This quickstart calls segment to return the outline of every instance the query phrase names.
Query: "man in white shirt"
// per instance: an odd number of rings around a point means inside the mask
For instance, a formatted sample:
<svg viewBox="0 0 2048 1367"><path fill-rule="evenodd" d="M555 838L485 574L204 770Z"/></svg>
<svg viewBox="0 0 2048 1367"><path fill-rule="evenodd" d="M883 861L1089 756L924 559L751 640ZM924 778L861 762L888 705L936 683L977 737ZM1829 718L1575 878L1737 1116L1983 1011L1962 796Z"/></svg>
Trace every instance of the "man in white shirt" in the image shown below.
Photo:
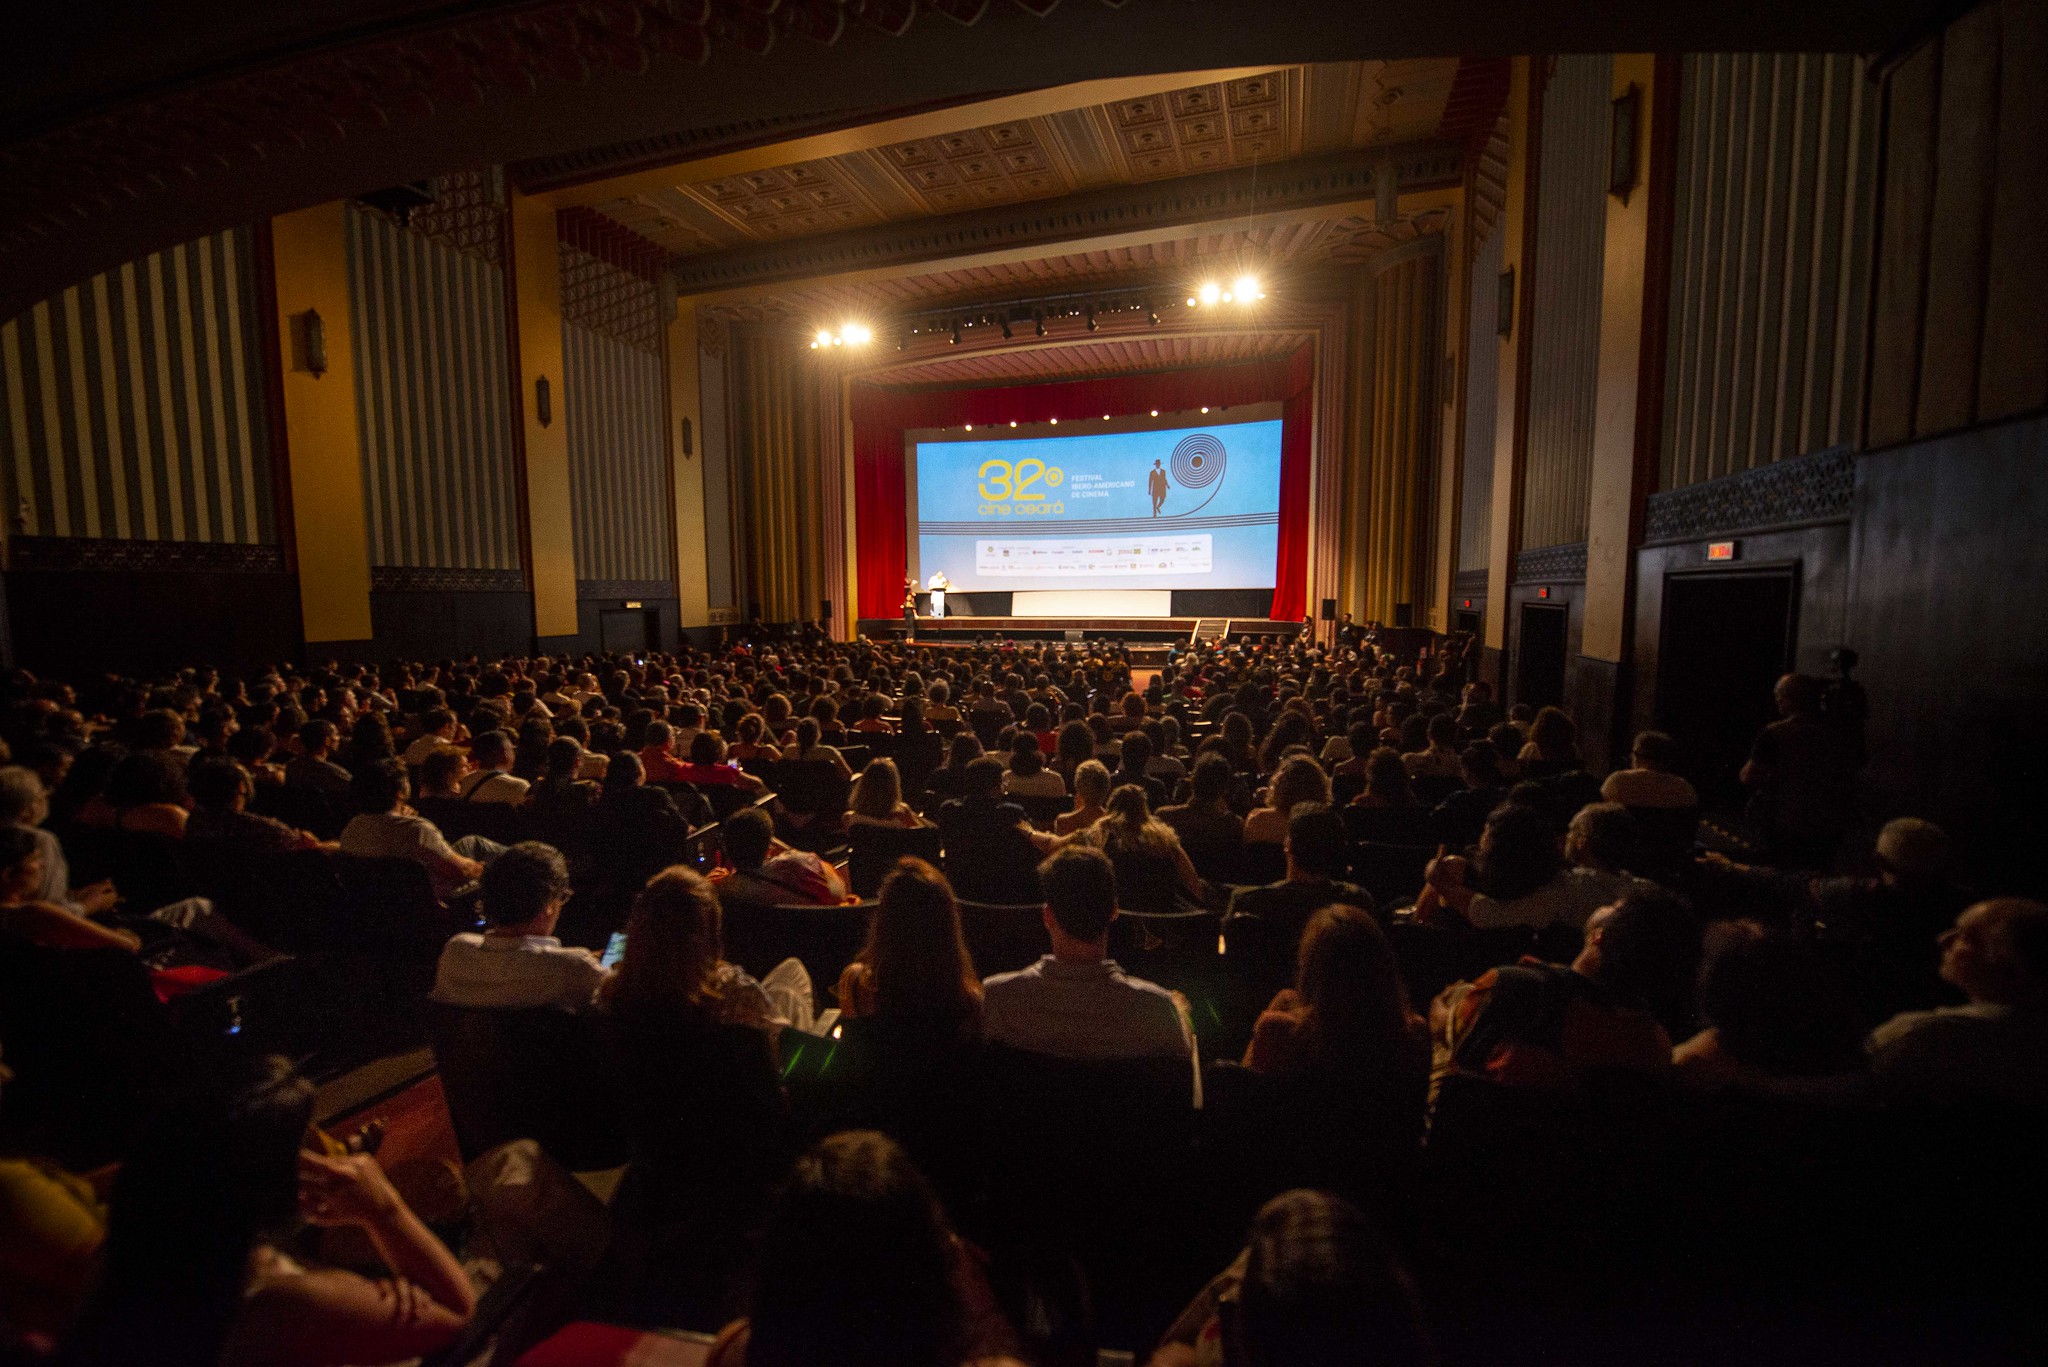
<svg viewBox="0 0 2048 1367"><path fill-rule="evenodd" d="M436 898L444 902L463 886L481 876L486 862L503 849L495 843L479 836L466 837L451 846L433 823L418 815L406 803L411 791L403 763L389 758L366 767L354 779L351 792L362 812L345 826L338 841L342 853L371 858L405 858L420 863L428 873Z"/></svg>
<svg viewBox="0 0 2048 1367"><path fill-rule="evenodd" d="M519 805L526 800L530 785L526 780L515 777L509 772L514 758L514 745L510 735L499 729L478 735L472 743L471 755L478 768L459 784L459 794L465 801L511 805Z"/></svg>
<svg viewBox="0 0 2048 1367"><path fill-rule="evenodd" d="M457 721L453 712L445 707L433 707L421 715L421 734L408 745L402 757L409 769L418 769L430 755L441 750L457 748L455 744Z"/></svg>
<svg viewBox="0 0 2048 1367"><path fill-rule="evenodd" d="M929 615L936 620L945 617L945 596L950 583L944 571L934 572L929 581Z"/></svg>
<svg viewBox="0 0 2048 1367"><path fill-rule="evenodd" d="M1117 910L1114 866L1103 852L1088 846L1069 846L1055 852L1038 867L1044 902L1043 919L1053 951L1025 970L995 975L984 982L983 1029L990 1042L1069 1059L1186 1058L1194 1065L1194 1037L1183 1005L1166 988L1128 975L1107 956L1108 932Z"/></svg>
<svg viewBox="0 0 2048 1367"><path fill-rule="evenodd" d="M1971 905L1942 937L1941 978L1969 996L1966 1005L1900 1014L1875 1029L1867 1041L1871 1072L1881 1096L1898 1104L1917 1105L1994 1101L2034 1109L2048 1104L2048 905L2021 898L2000 898Z"/></svg>
<svg viewBox="0 0 2048 1367"><path fill-rule="evenodd" d="M589 1006L607 973L588 949L564 947L552 932L571 891L566 863L559 852L545 843L530 841L511 846L485 870L482 881L482 911L487 930L457 934L447 942L438 963L432 1000L454 1006L479 1009L551 1008L575 1013Z"/></svg>
<svg viewBox="0 0 2048 1367"><path fill-rule="evenodd" d="M1677 810L1696 808L1700 802L1692 785L1675 771L1679 758L1677 744L1668 734L1648 730L1638 734L1633 741L1631 767L1610 773L1600 789L1604 800L1631 808Z"/></svg>

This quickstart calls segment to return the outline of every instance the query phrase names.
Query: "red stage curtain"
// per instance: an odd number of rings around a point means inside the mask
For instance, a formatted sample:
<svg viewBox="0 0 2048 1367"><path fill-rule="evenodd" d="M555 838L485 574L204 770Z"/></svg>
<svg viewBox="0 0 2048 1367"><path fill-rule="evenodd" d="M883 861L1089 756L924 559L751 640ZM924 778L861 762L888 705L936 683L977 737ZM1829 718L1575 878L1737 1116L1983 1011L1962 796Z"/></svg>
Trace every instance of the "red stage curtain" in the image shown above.
<svg viewBox="0 0 2048 1367"><path fill-rule="evenodd" d="M1309 388L1289 396L1283 405L1282 445L1276 579L1270 620L1299 620L1307 611L1307 559L1310 513L1310 463L1314 394Z"/></svg>
<svg viewBox="0 0 2048 1367"><path fill-rule="evenodd" d="M1309 401L1314 369L1312 345L1306 343L1288 358L1199 371L1191 370L1039 385L953 390L898 391L861 383L849 387L854 440L858 592L859 618L898 617L907 558L907 497L903 440L906 430L1014 422L1025 423L1118 416L1283 401L1279 552L1273 617L1300 618L1305 601L1311 405Z"/></svg>

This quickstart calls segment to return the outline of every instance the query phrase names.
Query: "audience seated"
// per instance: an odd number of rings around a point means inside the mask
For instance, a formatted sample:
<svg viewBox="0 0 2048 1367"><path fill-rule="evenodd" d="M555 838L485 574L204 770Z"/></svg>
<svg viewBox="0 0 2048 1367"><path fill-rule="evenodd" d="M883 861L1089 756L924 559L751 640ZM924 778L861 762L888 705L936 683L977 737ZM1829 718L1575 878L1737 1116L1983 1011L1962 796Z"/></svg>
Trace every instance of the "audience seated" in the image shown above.
<svg viewBox="0 0 2048 1367"><path fill-rule="evenodd" d="M1190 780L1190 798L1185 804L1161 808L1156 815L1176 832L1200 875L1224 883L1237 877L1246 818L1231 809L1228 800L1235 778L1226 757L1210 752L1197 759Z"/></svg>
<svg viewBox="0 0 2048 1367"><path fill-rule="evenodd" d="M1615 804L1594 804L1571 818L1561 864L1548 824L1537 811L1506 804L1489 817L1474 857L1446 856L1433 861L1417 911L1426 919L1447 907L1474 928L1583 926L1596 909L1623 896L1655 891L1654 885L1625 872L1634 847L1634 824L1627 810Z"/></svg>
<svg viewBox="0 0 2048 1367"><path fill-rule="evenodd" d="M249 812L247 807L254 794L254 784L246 771L233 761L224 756L195 758L188 768L187 784L195 807L186 824L185 834L187 839L225 841L250 850L279 852L320 847L321 842L310 832L293 828L273 818Z"/></svg>
<svg viewBox="0 0 2048 1367"><path fill-rule="evenodd" d="M1202 882L1173 828L1151 816L1144 789L1127 784L1112 791L1104 817L1075 838L1103 851L1114 864L1122 908L1152 915L1199 908L1207 894Z"/></svg>
<svg viewBox="0 0 2048 1367"><path fill-rule="evenodd" d="M727 1325L710 1350L707 1367L1019 1367L1011 1356L1017 1343L995 1300L976 1252L954 1233L936 1195L900 1147L879 1133L854 1131L829 1137L800 1158L766 1218L757 1265L746 1294L746 1316Z"/></svg>
<svg viewBox="0 0 2048 1367"><path fill-rule="evenodd" d="M728 908L751 905L838 904L847 898L845 883L837 871L814 853L793 848L774 838L772 819L764 812L750 808L735 813L720 825L724 835L724 851L729 873L716 884L719 901Z"/></svg>
<svg viewBox="0 0 2048 1367"><path fill-rule="evenodd" d="M588 949L564 947L552 933L571 892L567 866L560 853L542 842L516 843L490 862L481 879L483 932L463 932L451 938L440 955L431 998L451 1006L486 1009L519 1009L550 1007L575 1013L588 1007L606 975Z"/></svg>
<svg viewBox="0 0 2048 1367"><path fill-rule="evenodd" d="M1669 735L1655 731L1646 731L1635 735L1630 756L1630 767L1610 773L1600 787L1603 800L1631 808L1683 810L1698 807L1698 796L1691 783L1676 772L1679 755L1676 744Z"/></svg>
<svg viewBox="0 0 2048 1367"><path fill-rule="evenodd" d="M462 779L458 787L459 797L468 802L519 805L525 801L530 787L528 780L513 775L514 745L511 735L501 730L490 730L476 736L471 746L471 757L476 769Z"/></svg>
<svg viewBox="0 0 2048 1367"><path fill-rule="evenodd" d="M990 1042L1064 1058L1194 1057L1194 1034L1183 1005L1162 987L1127 975L1107 954L1109 928L1117 913L1119 886L1115 865L1098 849L1074 845L1052 853L1037 869L1045 904L1043 919L1053 950L1028 969L995 975L983 983L983 1027Z"/></svg>
<svg viewBox="0 0 2048 1367"><path fill-rule="evenodd" d="M1636 894L1598 910L1586 924L1583 948L1569 966L1530 961L1491 970L1474 981L1452 985L1432 1004L1430 1022L1435 1045L1434 1073L1466 1072L1519 1088L1566 1089L1590 1070L1623 1070L1664 1074L1672 1065L1672 1043L1653 1007L1690 983L1699 948L1699 930L1690 911L1667 894Z"/></svg>
<svg viewBox="0 0 2048 1367"><path fill-rule="evenodd" d="M1272 978L1291 972L1302 930L1318 909L1336 902L1373 912L1375 900L1363 889L1342 880L1350 859L1350 842L1340 817L1326 805L1306 802L1294 809L1285 845L1287 876L1279 882L1256 888L1238 888L1232 895L1221 927L1233 958L1252 950L1245 971L1253 975L1262 988L1278 987Z"/></svg>
<svg viewBox="0 0 2048 1367"><path fill-rule="evenodd" d="M1069 811L1061 814L1055 819L1054 830L1057 835L1068 836L1093 826L1104 815L1111 787L1110 770L1099 761L1088 757L1076 764L1072 777L1074 807Z"/></svg>
<svg viewBox="0 0 2048 1367"><path fill-rule="evenodd" d="M1306 803L1327 804L1331 796L1329 780L1319 765L1306 755L1295 755L1283 760L1275 772L1267 793L1266 803L1253 811L1244 821L1243 838L1246 843L1283 844L1288 836L1290 817L1299 805Z"/></svg>
<svg viewBox="0 0 2048 1367"><path fill-rule="evenodd" d="M1389 1367L1431 1367L1438 1359L1415 1286L1394 1251L1354 1206L1328 1193L1297 1189L1273 1198L1256 1214L1246 1249L1184 1309L1148 1362L1151 1367L1340 1367L1369 1363Z"/></svg>
<svg viewBox="0 0 2048 1367"><path fill-rule="evenodd" d="M969 763L961 779L961 795L942 804L936 820L942 834L947 872L957 892L971 900L998 903L1018 900L1020 878L1026 880L1040 849L1023 808L1002 798L1004 772L999 761L984 756Z"/></svg>
<svg viewBox="0 0 2048 1367"><path fill-rule="evenodd" d="M835 993L843 1020L881 1019L896 1027L947 1040L980 1036L983 989L964 940L958 905L944 876L925 861L905 858L884 878L865 945L841 974Z"/></svg>
<svg viewBox="0 0 2048 1367"><path fill-rule="evenodd" d="M287 786L305 788L338 797L348 795L351 773L331 759L339 744L339 730L333 723L324 719L307 721L297 732L299 753L283 767Z"/></svg>
<svg viewBox="0 0 2048 1367"><path fill-rule="evenodd" d="M162 1117L124 1165L114 1185L103 1273L92 1301L58 1358L59 1363L245 1367L267 1364L394 1363L446 1347L462 1332L477 1304L472 1286L456 1258L400 1196L373 1157L308 1145L314 1089L281 1059L270 1058L238 1088L195 1087ZM285 1245L300 1219L317 1226L351 1229L382 1272L373 1278L348 1269L305 1266Z"/></svg>
<svg viewBox="0 0 2048 1367"><path fill-rule="evenodd" d="M1900 1014L1873 1031L1868 1042L1870 1067L1881 1097L1899 1103L1952 1103L1969 1100L1996 1101L2036 1108L2048 1105L2048 903L2003 897L1969 907L1942 937L1941 977L1968 997L1968 1004Z"/></svg>
<svg viewBox="0 0 2048 1367"><path fill-rule="evenodd" d="M403 765L393 758L375 763L352 781L352 793L360 812L343 829L338 843L342 852L363 857L410 859L425 867L437 898L444 902L482 875L484 864L503 848L481 836L466 836L451 845L433 823L418 815L408 806L409 786Z"/></svg>
<svg viewBox="0 0 2048 1367"><path fill-rule="evenodd" d="M927 824L903 798L903 784L895 761L887 757L878 757L868 762L852 789L849 800L849 825L869 825L908 829Z"/></svg>

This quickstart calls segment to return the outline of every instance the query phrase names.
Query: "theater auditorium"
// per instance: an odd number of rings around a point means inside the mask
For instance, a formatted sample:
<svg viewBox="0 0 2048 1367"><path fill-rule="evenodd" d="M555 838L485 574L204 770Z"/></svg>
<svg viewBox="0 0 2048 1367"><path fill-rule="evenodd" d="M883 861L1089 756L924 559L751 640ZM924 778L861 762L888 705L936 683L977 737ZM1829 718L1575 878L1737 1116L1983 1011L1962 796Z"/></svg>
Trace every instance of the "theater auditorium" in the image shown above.
<svg viewBox="0 0 2048 1367"><path fill-rule="evenodd" d="M2031 1363L2048 1343L2048 612L2048 96L2048 0L1363 4L1350 0L76 0L17 16L0 62L0 1367L1419 1367Z"/></svg>

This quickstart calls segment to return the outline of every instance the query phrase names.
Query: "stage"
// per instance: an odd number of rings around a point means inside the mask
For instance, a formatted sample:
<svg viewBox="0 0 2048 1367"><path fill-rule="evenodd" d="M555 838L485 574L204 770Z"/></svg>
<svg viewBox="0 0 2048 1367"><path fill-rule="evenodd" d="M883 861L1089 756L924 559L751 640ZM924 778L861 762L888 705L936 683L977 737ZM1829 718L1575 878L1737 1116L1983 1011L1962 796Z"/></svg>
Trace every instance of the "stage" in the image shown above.
<svg viewBox="0 0 2048 1367"><path fill-rule="evenodd" d="M1299 623L1253 618L1201 617L1095 617L947 616L939 619L920 614L910 635L911 643L934 646L967 644L981 638L1118 643L1162 648L1192 642L1199 627L1203 639L1255 637L1291 637L1299 631ZM871 637L902 639L906 633L906 623L901 619L863 619L858 625L860 633Z"/></svg>

